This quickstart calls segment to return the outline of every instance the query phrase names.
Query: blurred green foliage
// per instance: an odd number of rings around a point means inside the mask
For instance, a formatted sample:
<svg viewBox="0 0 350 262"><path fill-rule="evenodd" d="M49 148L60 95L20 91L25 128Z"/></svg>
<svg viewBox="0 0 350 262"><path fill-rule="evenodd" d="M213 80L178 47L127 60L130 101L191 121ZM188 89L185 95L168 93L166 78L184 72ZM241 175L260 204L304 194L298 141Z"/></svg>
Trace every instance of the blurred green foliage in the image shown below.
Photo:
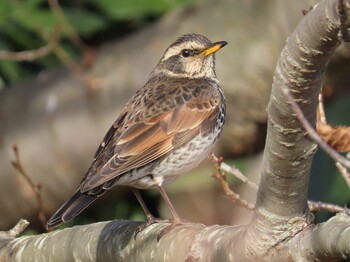
<svg viewBox="0 0 350 262"><path fill-rule="evenodd" d="M75 1L61 0L59 4L69 22L79 36L89 45L98 45L113 38L117 38L138 28L148 22L153 20L166 12L192 2L192 0L97 0L79 0ZM81 50L73 46L71 42L67 40L67 33L69 29L66 24L60 22L46 0L6 0L0 2L0 50L17 51L36 49L42 46L46 45L46 40L53 31L54 26L59 23L62 28L62 41L59 43L70 51L66 51L75 58L79 56ZM37 73L41 70L57 65L59 61L52 54L46 57L31 63L21 63L10 61L0 61L0 80L8 84L20 80Z"/></svg>

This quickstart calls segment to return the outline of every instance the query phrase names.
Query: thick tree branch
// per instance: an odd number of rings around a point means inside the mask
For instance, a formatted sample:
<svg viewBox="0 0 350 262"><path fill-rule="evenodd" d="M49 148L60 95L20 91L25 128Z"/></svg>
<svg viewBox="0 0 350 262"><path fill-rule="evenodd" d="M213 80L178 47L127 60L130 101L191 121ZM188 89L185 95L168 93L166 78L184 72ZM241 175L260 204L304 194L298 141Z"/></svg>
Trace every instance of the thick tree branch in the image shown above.
<svg viewBox="0 0 350 262"><path fill-rule="evenodd" d="M313 217L308 208L307 197L310 170L313 157L316 151L316 145L311 141L298 118L299 112L291 104L290 98L285 94L292 94L308 123L315 127L317 103L325 70L329 60L339 43L340 22L338 8L338 1L322 1L313 8L303 19L288 40L286 45L283 49L275 73L273 87L268 108L268 130L262 171L255 209L255 215L250 223L251 228L247 233L253 240L258 242L261 250L255 248L255 251L262 252L267 247L283 241L302 231L306 227L312 223Z"/></svg>
<svg viewBox="0 0 350 262"><path fill-rule="evenodd" d="M151 225L142 231L135 237L135 231L140 224L139 222L121 221L111 221L75 227L42 235L32 236L26 236L16 239L0 238L0 257L5 261L34 261L38 262L55 261L149 261L201 261L228 261L239 252L238 247L234 242L244 228L224 226L212 226L208 227L198 224L188 224L179 226L173 229L163 236L159 242L157 242L157 235L167 224L164 223ZM9 250L13 250L13 252L6 252Z"/></svg>
<svg viewBox="0 0 350 262"><path fill-rule="evenodd" d="M350 250L348 242L350 230L350 218L348 212L339 214L322 224L309 226L292 238L276 243L272 249L266 251L266 256L259 259L253 258L249 252L249 247L242 246L241 242L246 234L247 226L212 226L206 227L200 224L189 224L178 226L165 235L157 243L157 235L168 224L162 223L149 226L135 237L135 231L140 224L139 222L119 221L102 222L83 226L79 226L36 236L25 236L16 238L0 233L0 258L7 262L22 261L34 261L38 262L57 261L166 261L165 257L171 261L205 261L285 261L302 261L335 261L340 258L347 258Z"/></svg>
<svg viewBox="0 0 350 262"><path fill-rule="evenodd" d="M321 224L311 226L307 228L295 238L291 240L289 248L293 261L337 261L340 259L345 259L349 258L350 250L350 246L349 242L350 236L350 222L349 209L344 212L338 214L326 222Z"/></svg>
<svg viewBox="0 0 350 262"><path fill-rule="evenodd" d="M307 14L290 37L285 47L282 51L275 74L275 79L268 109L269 116L268 121L268 132L264 157L264 164L256 207L259 212L266 212L289 219L301 215L308 218L307 197L307 192L311 162L316 149L316 145L308 137L285 95L286 92L292 92L308 121L314 125L316 118L317 97L320 92L324 72L330 57L339 43L338 39L339 27L339 17L336 9L337 1L322 1Z"/></svg>

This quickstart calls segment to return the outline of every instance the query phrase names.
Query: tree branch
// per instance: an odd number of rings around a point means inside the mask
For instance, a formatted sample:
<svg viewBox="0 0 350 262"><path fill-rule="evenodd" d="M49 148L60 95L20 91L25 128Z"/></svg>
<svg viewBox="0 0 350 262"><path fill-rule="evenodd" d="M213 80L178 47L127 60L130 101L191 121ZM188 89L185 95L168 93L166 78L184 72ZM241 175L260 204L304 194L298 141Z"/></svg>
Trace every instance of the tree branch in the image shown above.
<svg viewBox="0 0 350 262"><path fill-rule="evenodd" d="M43 200L41 194L41 185L39 184L35 184L29 175L25 170L20 160L18 148L16 144L13 144L12 148L14 152L15 158L16 159L11 162L13 166L18 172L27 182L32 190L36 200L38 206L37 209L37 214L38 218L42 225L43 229L46 229L47 219L44 212L44 205Z"/></svg>
<svg viewBox="0 0 350 262"><path fill-rule="evenodd" d="M339 43L338 37L340 29L339 13L337 9L338 1L321 1L304 17L288 40L286 45L283 49L276 68L273 86L268 108L268 129L263 162L263 168L255 208L256 212L250 224L251 228L248 234L251 238L251 244L258 242L261 249L265 251L268 246L272 247L301 232L312 223L313 217L308 208L307 197L312 160L317 148L315 144L308 137L309 132L316 123L316 117L317 99L320 92L325 70L329 60ZM261 257L264 253L260 251ZM305 115L305 119L300 118ZM260 250L255 247L255 251Z"/></svg>
<svg viewBox="0 0 350 262"><path fill-rule="evenodd" d="M304 18L289 38L287 43L282 52L276 69L273 87L268 108L268 131L264 159L264 164L257 200L256 208L259 212L268 212L288 219L303 214L306 220L308 216L307 199L307 190L312 159L316 151L316 146L308 137L298 118L299 114L293 104L297 101L299 106L306 118L305 122L315 124L316 118L317 98L320 92L325 69L330 58L339 43L338 37L339 29L339 17L336 9L337 1L322 1L313 8ZM286 94L294 94L293 101Z"/></svg>
<svg viewBox="0 0 350 262"><path fill-rule="evenodd" d="M338 214L327 221L327 222L311 226L302 231L304 232L291 240L289 248L294 251L291 253L291 258L294 261L337 261L340 259L345 259L349 258L350 250L349 240L350 238L350 221L349 210Z"/></svg>
<svg viewBox="0 0 350 262"><path fill-rule="evenodd" d="M58 25L54 28L54 32L52 35L49 39L47 45L39 48L35 50L29 50L18 52L4 51L0 51L0 59L8 60L21 61L33 61L45 56L51 53L58 45L59 40L60 40L61 33L61 29Z"/></svg>
<svg viewBox="0 0 350 262"><path fill-rule="evenodd" d="M0 257L5 261L34 261L38 262L45 261L129 261L164 261L164 256L171 261L228 261L238 253L238 245L234 245L234 241L240 233L239 227L221 226L214 226L206 227L200 224L189 224L177 226L166 234L157 243L157 235L169 224L165 223L153 224L142 231L135 236L135 231L140 224L139 222L121 221L116 220L109 222L102 222L83 226L79 226L45 234L34 236L26 236L15 239L0 238ZM219 248L211 248L216 245Z"/></svg>

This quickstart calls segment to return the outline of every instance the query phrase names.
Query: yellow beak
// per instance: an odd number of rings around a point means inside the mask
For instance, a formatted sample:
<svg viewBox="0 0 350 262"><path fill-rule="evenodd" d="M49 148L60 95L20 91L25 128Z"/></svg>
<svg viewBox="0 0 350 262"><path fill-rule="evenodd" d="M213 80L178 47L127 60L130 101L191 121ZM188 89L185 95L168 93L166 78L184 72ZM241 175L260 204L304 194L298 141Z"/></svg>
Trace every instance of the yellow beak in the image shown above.
<svg viewBox="0 0 350 262"><path fill-rule="evenodd" d="M209 47L200 53L203 54L205 56L207 56L211 54L216 52L226 45L227 45L228 42L224 41L219 41L214 43Z"/></svg>

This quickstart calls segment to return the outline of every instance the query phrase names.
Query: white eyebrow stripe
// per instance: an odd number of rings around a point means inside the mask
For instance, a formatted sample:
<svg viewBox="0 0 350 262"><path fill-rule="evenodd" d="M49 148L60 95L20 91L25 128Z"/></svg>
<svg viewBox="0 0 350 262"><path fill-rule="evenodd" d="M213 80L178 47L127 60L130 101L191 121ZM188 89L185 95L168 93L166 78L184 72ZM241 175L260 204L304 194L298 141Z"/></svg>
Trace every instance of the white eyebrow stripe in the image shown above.
<svg viewBox="0 0 350 262"><path fill-rule="evenodd" d="M178 54L184 49L201 49L205 47L195 42L186 42L179 45L173 46L168 49L167 50L164 55L162 59L160 60L164 61L168 59L170 57Z"/></svg>

